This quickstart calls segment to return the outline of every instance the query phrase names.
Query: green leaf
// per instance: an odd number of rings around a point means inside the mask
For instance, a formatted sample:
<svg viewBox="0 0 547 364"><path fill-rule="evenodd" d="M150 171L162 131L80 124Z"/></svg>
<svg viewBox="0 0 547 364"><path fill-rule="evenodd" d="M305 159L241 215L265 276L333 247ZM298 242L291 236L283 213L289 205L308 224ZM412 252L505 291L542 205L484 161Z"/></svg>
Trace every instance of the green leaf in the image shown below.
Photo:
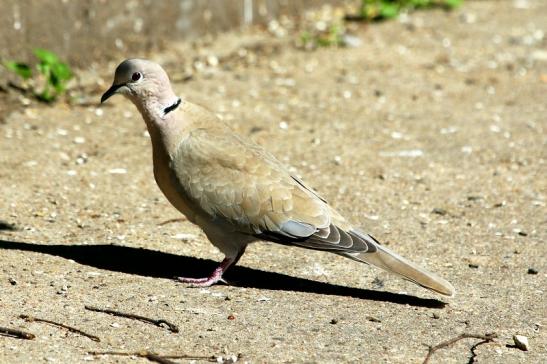
<svg viewBox="0 0 547 364"><path fill-rule="evenodd" d="M411 4L409 5L416 9L422 8L426 8L432 6L434 2L433 0L412 0ZM439 1L443 1L445 0L441 0Z"/></svg>
<svg viewBox="0 0 547 364"><path fill-rule="evenodd" d="M307 44L312 41L312 37L309 31L303 31L300 36L301 41L305 44Z"/></svg>
<svg viewBox="0 0 547 364"><path fill-rule="evenodd" d="M44 88L40 90L33 89L33 94L38 100L49 103L52 102L66 91L66 84L73 76L72 71L68 65L62 62L56 54L44 49L38 48L33 51L35 55L39 60L36 66L37 71L44 77ZM31 78L33 74L32 70L29 65L21 62L10 61L4 63L4 67L25 79Z"/></svg>
<svg viewBox="0 0 547 364"><path fill-rule="evenodd" d="M61 88L62 90L62 84L58 77L54 74L56 73L51 72L48 79L48 83L55 88L55 89L58 93Z"/></svg>
<svg viewBox="0 0 547 364"><path fill-rule="evenodd" d="M399 6L396 4L384 2L381 6L380 13L379 15L383 18L388 19L394 18L398 16L399 12Z"/></svg>
<svg viewBox="0 0 547 364"><path fill-rule="evenodd" d="M56 96L51 94L48 88L45 88L40 94L36 94L36 97L41 101L48 102L46 103L52 102L55 98Z"/></svg>
<svg viewBox="0 0 547 364"><path fill-rule="evenodd" d="M445 6L449 8L455 8L459 6L463 3L463 0L445 0L444 3Z"/></svg>
<svg viewBox="0 0 547 364"><path fill-rule="evenodd" d="M40 63L36 65L36 66L39 72L43 75L48 78L49 77L50 69L50 65L46 63Z"/></svg>
<svg viewBox="0 0 547 364"><path fill-rule="evenodd" d="M58 56L54 53L41 48L37 48L33 50L35 55L42 63L49 64L53 64L58 63L60 62Z"/></svg>
<svg viewBox="0 0 547 364"><path fill-rule="evenodd" d="M26 80L32 77L32 71L29 65L22 63L14 61L9 61L4 64L7 69L13 72L22 78Z"/></svg>
<svg viewBox="0 0 547 364"><path fill-rule="evenodd" d="M72 73L70 68L67 64L58 62L52 65L51 72L61 81L66 81L71 79L72 77Z"/></svg>

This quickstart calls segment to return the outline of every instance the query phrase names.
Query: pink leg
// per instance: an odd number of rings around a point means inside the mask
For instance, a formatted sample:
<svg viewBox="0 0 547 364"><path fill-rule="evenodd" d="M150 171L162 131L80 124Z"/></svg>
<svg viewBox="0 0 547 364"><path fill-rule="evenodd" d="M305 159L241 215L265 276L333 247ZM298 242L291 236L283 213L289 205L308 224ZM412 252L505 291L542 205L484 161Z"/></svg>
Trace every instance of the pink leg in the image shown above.
<svg viewBox="0 0 547 364"><path fill-rule="evenodd" d="M188 283L192 286L197 287L208 287L213 285L221 281L226 283L222 278L223 274L226 272L229 267L237 263L237 262L244 253L244 249L238 253L238 255L234 258L230 258L226 257L214 271L207 277L201 278L197 278L177 277L177 280L184 283Z"/></svg>

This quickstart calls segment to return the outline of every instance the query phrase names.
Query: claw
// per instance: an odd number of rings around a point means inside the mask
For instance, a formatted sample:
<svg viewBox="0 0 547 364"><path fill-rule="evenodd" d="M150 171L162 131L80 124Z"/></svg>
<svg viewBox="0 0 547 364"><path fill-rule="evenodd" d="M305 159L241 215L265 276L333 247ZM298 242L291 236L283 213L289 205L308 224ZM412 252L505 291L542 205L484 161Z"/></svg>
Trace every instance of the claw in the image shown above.
<svg viewBox="0 0 547 364"><path fill-rule="evenodd" d="M192 287L209 287L219 282L226 284L228 284L222 277L228 268L236 263L244 252L244 248L235 258L230 258L226 257L214 271L207 277L200 278L180 277L176 277L177 280L183 283L188 283Z"/></svg>

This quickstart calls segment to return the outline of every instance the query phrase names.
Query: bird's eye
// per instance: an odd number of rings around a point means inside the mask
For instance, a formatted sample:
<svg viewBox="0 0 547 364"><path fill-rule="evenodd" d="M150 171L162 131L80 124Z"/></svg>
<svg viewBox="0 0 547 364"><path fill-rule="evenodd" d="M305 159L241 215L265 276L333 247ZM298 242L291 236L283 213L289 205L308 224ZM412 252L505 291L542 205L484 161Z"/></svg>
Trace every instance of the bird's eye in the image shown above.
<svg viewBox="0 0 547 364"><path fill-rule="evenodd" d="M140 72L137 72L133 73L132 77L132 81L137 81L141 79L142 75Z"/></svg>

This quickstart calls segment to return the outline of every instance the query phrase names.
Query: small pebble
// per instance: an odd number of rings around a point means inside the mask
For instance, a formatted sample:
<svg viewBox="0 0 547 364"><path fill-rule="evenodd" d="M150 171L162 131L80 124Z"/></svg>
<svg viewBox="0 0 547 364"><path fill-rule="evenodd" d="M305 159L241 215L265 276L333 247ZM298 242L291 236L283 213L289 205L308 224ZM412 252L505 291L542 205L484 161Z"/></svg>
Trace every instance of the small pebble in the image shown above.
<svg viewBox="0 0 547 364"><path fill-rule="evenodd" d="M179 233L173 236L172 237L172 238L183 241L188 241L193 240L197 238L197 235L188 233Z"/></svg>
<svg viewBox="0 0 547 364"><path fill-rule="evenodd" d="M86 163L88 159L88 158L87 154L83 153L79 155L78 156L76 160L76 164L81 165Z"/></svg>
<svg viewBox="0 0 547 364"><path fill-rule="evenodd" d="M371 322L381 323L381 320L372 316L366 316L366 319Z"/></svg>
<svg viewBox="0 0 547 364"><path fill-rule="evenodd" d="M228 320L235 320L235 316L231 314L230 316L229 314L228 318L227 316Z"/></svg>
<svg viewBox="0 0 547 364"><path fill-rule="evenodd" d="M432 211L433 214L437 214L443 216L447 214L447 211L445 209L439 208L434 208Z"/></svg>
<svg viewBox="0 0 547 364"><path fill-rule="evenodd" d="M347 34L343 34L345 35L342 35L342 41L344 45L350 48L356 48L361 46L362 44L362 40L359 38L355 36Z"/></svg>
<svg viewBox="0 0 547 364"><path fill-rule="evenodd" d="M531 55L532 60L537 61L543 61L547 62L547 51L543 50L535 50L537 51L533 51Z"/></svg>
<svg viewBox="0 0 547 364"><path fill-rule="evenodd" d="M384 286L384 281L381 279L377 277L376 276L372 282L373 287L376 288L383 288Z"/></svg>
<svg viewBox="0 0 547 364"><path fill-rule="evenodd" d="M17 281L14 279L10 277L9 276L8 280L11 285L17 285Z"/></svg>
<svg viewBox="0 0 547 364"><path fill-rule="evenodd" d="M440 317L441 316L437 313L433 313L433 315L432 315L434 319L439 319Z"/></svg>
<svg viewBox="0 0 547 364"><path fill-rule="evenodd" d="M473 148L470 146L463 146L461 149L462 152L467 154L471 154L473 152Z"/></svg>
<svg viewBox="0 0 547 364"><path fill-rule="evenodd" d="M109 172L111 174L123 174L127 173L127 170L124 168L112 168L114 169L110 169Z"/></svg>
<svg viewBox="0 0 547 364"><path fill-rule="evenodd" d="M529 344L528 339L526 336L520 335L514 335L513 338L514 342L516 347L520 349L520 350L527 351L529 350Z"/></svg>
<svg viewBox="0 0 547 364"><path fill-rule="evenodd" d="M216 361L217 363L226 364L232 364L236 363L239 359L239 357L235 355L229 355L225 357L221 356L216 357Z"/></svg>
<svg viewBox="0 0 547 364"><path fill-rule="evenodd" d="M424 155L424 152L420 149L412 149L410 150L403 150L395 152L385 151L380 151L380 156L387 157L406 157L411 158L420 157Z"/></svg>

